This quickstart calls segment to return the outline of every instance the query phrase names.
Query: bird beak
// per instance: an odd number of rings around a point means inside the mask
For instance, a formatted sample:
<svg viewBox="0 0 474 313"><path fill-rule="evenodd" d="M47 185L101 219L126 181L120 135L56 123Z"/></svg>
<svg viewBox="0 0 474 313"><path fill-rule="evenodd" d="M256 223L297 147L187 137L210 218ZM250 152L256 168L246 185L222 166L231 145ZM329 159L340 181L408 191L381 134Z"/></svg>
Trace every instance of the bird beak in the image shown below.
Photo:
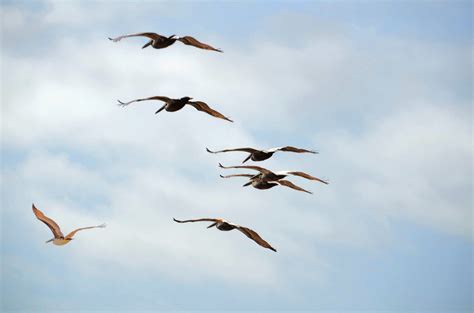
<svg viewBox="0 0 474 313"><path fill-rule="evenodd" d="M208 229L215 226L217 223L214 223L212 224L207 227Z"/></svg>
<svg viewBox="0 0 474 313"><path fill-rule="evenodd" d="M249 160L252 156L252 154L248 154L250 155L242 162L242 164Z"/></svg>
<svg viewBox="0 0 474 313"><path fill-rule="evenodd" d="M252 181L250 181L245 184L242 186L244 187L248 186L252 184Z"/></svg>
<svg viewBox="0 0 474 313"><path fill-rule="evenodd" d="M149 42L145 44L142 48L143 49L147 47L152 44L153 40L150 40Z"/></svg>

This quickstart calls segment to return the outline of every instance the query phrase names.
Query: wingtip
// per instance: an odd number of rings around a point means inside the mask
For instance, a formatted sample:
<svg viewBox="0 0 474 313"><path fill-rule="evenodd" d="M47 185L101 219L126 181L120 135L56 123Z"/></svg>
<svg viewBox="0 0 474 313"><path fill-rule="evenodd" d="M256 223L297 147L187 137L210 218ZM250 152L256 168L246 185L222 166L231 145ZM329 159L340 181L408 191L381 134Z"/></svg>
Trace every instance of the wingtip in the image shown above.
<svg viewBox="0 0 474 313"><path fill-rule="evenodd" d="M206 151L210 153L214 153L213 152L206 147Z"/></svg>
<svg viewBox="0 0 474 313"><path fill-rule="evenodd" d="M224 166L220 163L219 162L219 167L222 168L224 168Z"/></svg>

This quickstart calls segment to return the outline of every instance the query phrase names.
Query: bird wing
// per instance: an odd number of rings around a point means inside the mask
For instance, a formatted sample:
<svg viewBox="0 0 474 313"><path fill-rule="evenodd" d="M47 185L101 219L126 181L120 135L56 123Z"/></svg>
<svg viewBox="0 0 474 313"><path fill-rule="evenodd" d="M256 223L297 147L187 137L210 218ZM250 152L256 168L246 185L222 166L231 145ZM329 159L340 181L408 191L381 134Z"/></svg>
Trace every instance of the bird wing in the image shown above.
<svg viewBox="0 0 474 313"><path fill-rule="evenodd" d="M212 153L219 153L226 152L239 151L251 153L257 152L260 151L252 148L244 147L246 148L225 149L224 150L212 151L207 148L206 147L207 152Z"/></svg>
<svg viewBox="0 0 474 313"><path fill-rule="evenodd" d="M156 40L163 36L160 35L156 33L146 32L142 33L140 33L125 35L124 35L114 38L110 38L109 36L109 40L114 41L112 42L117 42L124 38L141 36L150 38L151 39Z"/></svg>
<svg viewBox="0 0 474 313"><path fill-rule="evenodd" d="M271 174L274 173L269 170L258 166L230 166L228 167L224 166L220 163L219 162L219 167L226 169L237 168L252 169L260 172L264 174Z"/></svg>
<svg viewBox="0 0 474 313"><path fill-rule="evenodd" d="M95 226L91 226L87 227L79 228L73 231L66 235L65 239L71 239L76 233L76 232L87 229L100 228L105 228L106 226L105 222L104 224L99 225Z"/></svg>
<svg viewBox="0 0 474 313"><path fill-rule="evenodd" d="M306 190L300 187L295 185L291 182L287 180L286 180L281 179L276 181L272 181L270 182L278 183L280 185L288 187L296 190L305 192L311 194L313 193L311 192Z"/></svg>
<svg viewBox="0 0 474 313"><path fill-rule="evenodd" d="M34 213L37 218L38 219L48 226L52 232L55 238L57 238L64 237L62 232L61 232L60 228L57 223L43 214L43 212L36 208L34 204L32 204L32 208Z"/></svg>
<svg viewBox="0 0 474 313"><path fill-rule="evenodd" d="M167 103L172 100L171 99L167 97L163 96L154 96L152 97L144 98L132 100L133 101L125 102L125 103L119 100L117 100L119 106L123 106L123 107L135 102L145 101L150 100L159 100Z"/></svg>
<svg viewBox="0 0 474 313"><path fill-rule="evenodd" d="M195 46L196 47L202 49L215 51L219 52L223 52L222 50L218 49L215 48L211 46L201 42L194 38L190 36L183 36L185 37L180 37L176 40L178 40L187 45Z"/></svg>
<svg viewBox="0 0 474 313"><path fill-rule="evenodd" d="M224 175L226 176L220 175L221 178L241 177L244 177L251 178L255 176L256 175L248 174L234 174L230 175Z"/></svg>
<svg viewBox="0 0 474 313"><path fill-rule="evenodd" d="M226 117L222 114L212 109L205 103L201 101L190 101L186 104L188 104L196 108L197 110L202 111L206 113L215 117L223 119L228 121L233 122L232 120Z"/></svg>
<svg viewBox="0 0 474 313"><path fill-rule="evenodd" d="M277 147L266 150L266 152L271 152L282 151L300 153L311 153L316 154L319 152L303 149L302 149L290 146L285 146L283 147Z"/></svg>
<svg viewBox="0 0 474 313"><path fill-rule="evenodd" d="M287 174L291 175L298 176L311 180L315 180L321 182L325 184L330 184L326 181L308 174L303 172L295 171L280 171L282 172L277 172L277 174Z"/></svg>
<svg viewBox="0 0 474 313"><path fill-rule="evenodd" d="M251 239L261 246L272 250L276 252L277 250L274 248L267 242L263 239L254 231L248 228L236 225L238 226L235 227L249 238Z"/></svg>
<svg viewBox="0 0 474 313"><path fill-rule="evenodd" d="M196 219L186 220L178 220L174 218L173 219L174 221L180 223L196 222L205 221L216 222L220 220L221 219L205 218Z"/></svg>

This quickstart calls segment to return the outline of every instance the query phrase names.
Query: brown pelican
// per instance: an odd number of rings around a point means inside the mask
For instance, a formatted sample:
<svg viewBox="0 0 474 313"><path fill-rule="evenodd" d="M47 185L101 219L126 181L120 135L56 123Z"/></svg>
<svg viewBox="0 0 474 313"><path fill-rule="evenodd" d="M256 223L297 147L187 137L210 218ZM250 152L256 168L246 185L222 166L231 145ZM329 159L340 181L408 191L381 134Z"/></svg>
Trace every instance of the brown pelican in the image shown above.
<svg viewBox="0 0 474 313"><path fill-rule="evenodd" d="M253 176L252 178L257 179L257 178L268 181L277 181L282 179L289 175L299 176L307 179L312 180L318 181L325 184L328 184L328 182L316 177L310 175L306 173L297 171L285 171L273 172L267 169L257 166L231 166L227 167L219 163L219 167L226 169L237 168L250 169L255 170L261 172L258 174Z"/></svg>
<svg viewBox="0 0 474 313"><path fill-rule="evenodd" d="M213 47L204 43L199 42L198 40L190 36L176 37L176 35L172 35L168 37L157 34L157 33L146 32L144 33L139 33L127 35L120 36L115 38L110 38L108 39L114 42L117 42L124 38L141 36L142 37L146 37L150 39L142 48L142 49L147 47L151 45L154 49L160 49L165 48L173 44L177 41L179 41L187 45L190 45L202 49L215 51L220 52L224 52L221 50Z"/></svg>
<svg viewBox="0 0 474 313"><path fill-rule="evenodd" d="M298 186L287 180L282 179L274 180L268 180L262 179L260 174L255 175L249 174L235 174L231 175L225 175L227 176L219 175L223 178L238 177L247 177L251 180L242 186L245 187L251 185L255 188L263 190L272 188L279 185L284 186L300 191L312 194L312 192L306 190Z"/></svg>
<svg viewBox="0 0 474 313"><path fill-rule="evenodd" d="M239 230L241 232L261 246L267 248L276 252L277 250L264 240L254 231L248 228L238 225L229 222L223 219L204 218L189 220L183 220L183 221L173 218L174 221L180 223L197 222L204 221L213 222L213 224L209 225L207 228L215 227L222 231L229 231L235 229Z"/></svg>
<svg viewBox="0 0 474 313"><path fill-rule="evenodd" d="M46 243L53 242L53 244L60 246L68 243L73 239L72 237L79 231L87 229L98 228L103 228L107 225L103 224L96 226L94 226L79 228L75 230L64 236L59 227L54 221L43 214L40 210L36 208L34 204L32 204L32 208L34 213L37 218L48 226L52 232L55 238L46 241Z"/></svg>
<svg viewBox="0 0 474 313"><path fill-rule="evenodd" d="M212 151L207 148L205 149L210 153L217 153L237 151L248 152L249 156L241 163L244 163L250 159L254 161L262 161L267 159L271 157L274 153L278 151L282 151L300 153L311 153L316 154L319 152L294 147L290 146L286 146L282 147L278 147L265 150L260 150L252 148L242 148L228 149L216 151Z"/></svg>
<svg viewBox="0 0 474 313"><path fill-rule="evenodd" d="M198 110L204 112L217 118L220 118L228 121L233 122L233 121L220 113L212 109L205 103L201 101L188 101L194 98L189 97L185 97L178 99L173 99L163 96L153 96L153 97L138 99L130 101L125 103L118 100L119 104L117 105L124 107L134 102L137 102L151 100L158 100L166 103L158 110L154 113L156 114L164 109L169 112L174 112L179 110L183 108L187 104L192 106Z"/></svg>

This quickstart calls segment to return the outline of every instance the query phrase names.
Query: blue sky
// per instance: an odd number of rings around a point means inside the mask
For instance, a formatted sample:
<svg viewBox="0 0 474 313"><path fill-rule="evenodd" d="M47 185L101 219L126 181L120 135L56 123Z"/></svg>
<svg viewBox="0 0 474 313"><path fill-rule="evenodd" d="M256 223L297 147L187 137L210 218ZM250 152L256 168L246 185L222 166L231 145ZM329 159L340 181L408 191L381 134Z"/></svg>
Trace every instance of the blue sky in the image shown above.
<svg viewBox="0 0 474 313"><path fill-rule="evenodd" d="M472 2L417 1L259 2L118 2L1 1L2 127L1 215L2 311L201 311L352 311L471 311L473 306L472 158ZM292 178L295 183L314 192L312 196L281 188L264 191L241 187L243 181L220 179L217 164L236 165L245 157L241 153L210 155L204 150L243 146L268 148L287 144L320 150L319 156L280 153L261 165L275 170L296 169L329 179L328 187ZM205 102L236 121L233 125L187 108L179 112L154 114L157 103L142 103L122 109L115 105L116 99L127 100L153 95L190 96ZM149 30L166 35L191 35L225 51L223 55L176 44L166 50L140 49L144 41L137 38L111 43L106 37ZM277 254L262 249L237 232L224 233L205 229L205 224L180 225L172 222L173 217L185 219L205 216L220 217L255 229L278 250ZM62 247L44 244L51 236L48 229L33 217L30 207L33 202L67 231L76 227L107 222L108 228L80 233L72 244Z"/></svg>

